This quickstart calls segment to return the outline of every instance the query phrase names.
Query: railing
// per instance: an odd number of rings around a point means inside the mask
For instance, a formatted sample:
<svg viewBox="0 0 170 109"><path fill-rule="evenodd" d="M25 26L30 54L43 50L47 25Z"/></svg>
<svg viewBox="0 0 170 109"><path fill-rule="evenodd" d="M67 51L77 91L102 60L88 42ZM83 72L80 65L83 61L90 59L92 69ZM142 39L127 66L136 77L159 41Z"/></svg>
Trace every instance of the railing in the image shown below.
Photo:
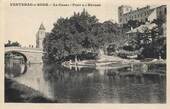
<svg viewBox="0 0 170 109"><path fill-rule="evenodd" d="M36 50L41 50L42 52L42 49L41 48L37 48L25 47L5 47L5 49L23 49Z"/></svg>

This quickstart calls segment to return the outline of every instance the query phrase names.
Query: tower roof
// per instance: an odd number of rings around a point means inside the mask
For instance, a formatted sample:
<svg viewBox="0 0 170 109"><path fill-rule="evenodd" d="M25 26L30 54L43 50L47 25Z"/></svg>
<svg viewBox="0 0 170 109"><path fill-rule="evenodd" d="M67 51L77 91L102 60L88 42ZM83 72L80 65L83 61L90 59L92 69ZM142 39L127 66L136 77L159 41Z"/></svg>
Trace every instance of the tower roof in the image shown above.
<svg viewBox="0 0 170 109"><path fill-rule="evenodd" d="M39 30L45 30L45 28L42 22L39 28Z"/></svg>

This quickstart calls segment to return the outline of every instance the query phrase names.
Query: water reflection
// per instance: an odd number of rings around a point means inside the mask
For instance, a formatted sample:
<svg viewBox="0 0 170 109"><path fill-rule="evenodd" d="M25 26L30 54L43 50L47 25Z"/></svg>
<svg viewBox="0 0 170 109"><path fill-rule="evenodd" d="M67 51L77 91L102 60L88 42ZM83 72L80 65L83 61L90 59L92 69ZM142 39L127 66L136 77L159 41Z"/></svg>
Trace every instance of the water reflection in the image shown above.
<svg viewBox="0 0 170 109"><path fill-rule="evenodd" d="M39 91L47 97L56 100L60 102L64 102L74 103L72 102L81 103L165 103L166 95L166 79L164 74L164 76L157 74L153 73L149 74L145 73L149 71L154 71L157 67L149 66L144 70L143 70L145 66L143 67L139 65L133 66L133 70L128 68L129 67L114 69L109 69L105 68L101 69L91 68L82 68L78 70L66 68L62 66L54 64L49 65L37 64L32 64L27 67L27 71L24 75L13 78L13 79L34 89ZM161 66L160 68L166 69Z"/></svg>
<svg viewBox="0 0 170 109"><path fill-rule="evenodd" d="M16 63L15 63L12 65L8 63L9 64L5 64L5 76L9 78L12 78L23 75L24 74L27 72L27 65L23 63L24 64Z"/></svg>

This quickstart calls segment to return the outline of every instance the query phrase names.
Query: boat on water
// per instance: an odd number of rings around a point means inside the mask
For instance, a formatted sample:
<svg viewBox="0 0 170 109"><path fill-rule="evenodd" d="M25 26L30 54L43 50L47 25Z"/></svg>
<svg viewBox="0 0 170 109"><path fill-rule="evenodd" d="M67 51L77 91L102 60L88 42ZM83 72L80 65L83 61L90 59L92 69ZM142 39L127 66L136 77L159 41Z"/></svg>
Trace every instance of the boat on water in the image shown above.
<svg viewBox="0 0 170 109"><path fill-rule="evenodd" d="M115 56L111 56L105 55L104 54L102 51L102 50L98 53L100 53L97 59L95 60L81 60L81 61L77 59L77 58L76 56L74 60L72 60L66 61L62 63L63 66L71 68L70 67L70 66L73 67L78 67L76 66L81 67L102 67L111 66L109 67L114 66L119 66L125 63L125 62L124 60L120 58Z"/></svg>
<svg viewBox="0 0 170 109"><path fill-rule="evenodd" d="M63 62L62 65L67 66L77 66L92 67L103 66L107 66L115 64L120 64L118 65L122 64L122 61L118 60L87 60L77 61L77 59L75 59L75 61L70 60L68 61Z"/></svg>
<svg viewBox="0 0 170 109"><path fill-rule="evenodd" d="M77 71L78 69L85 68L92 68L101 69L99 70L104 69L116 69L120 68L131 67L129 64L125 64L120 61L102 61L90 60L87 60L83 61L79 61L76 63L74 62L70 63L70 61L67 61L61 64L64 64L62 65L70 69L72 69L72 68L76 70Z"/></svg>
<svg viewBox="0 0 170 109"><path fill-rule="evenodd" d="M112 65L115 64L113 65L117 64L121 64L123 62L119 61L98 61L94 64L97 66L107 66Z"/></svg>

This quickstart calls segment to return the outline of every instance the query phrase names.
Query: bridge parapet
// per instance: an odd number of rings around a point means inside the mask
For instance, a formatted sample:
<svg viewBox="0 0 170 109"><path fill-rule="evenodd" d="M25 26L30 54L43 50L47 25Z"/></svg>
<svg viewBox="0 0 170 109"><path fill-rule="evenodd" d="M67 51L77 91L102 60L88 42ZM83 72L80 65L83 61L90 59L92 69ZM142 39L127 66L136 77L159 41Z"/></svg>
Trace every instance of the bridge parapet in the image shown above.
<svg viewBox="0 0 170 109"><path fill-rule="evenodd" d="M27 63L42 63L43 50L39 48L35 48L21 47L5 47L5 53L10 52L17 52L23 54L27 59Z"/></svg>
<svg viewBox="0 0 170 109"><path fill-rule="evenodd" d="M23 47L5 47L5 51L7 52L8 51L19 51L32 52L39 52L43 53L43 50L39 48L35 48Z"/></svg>

